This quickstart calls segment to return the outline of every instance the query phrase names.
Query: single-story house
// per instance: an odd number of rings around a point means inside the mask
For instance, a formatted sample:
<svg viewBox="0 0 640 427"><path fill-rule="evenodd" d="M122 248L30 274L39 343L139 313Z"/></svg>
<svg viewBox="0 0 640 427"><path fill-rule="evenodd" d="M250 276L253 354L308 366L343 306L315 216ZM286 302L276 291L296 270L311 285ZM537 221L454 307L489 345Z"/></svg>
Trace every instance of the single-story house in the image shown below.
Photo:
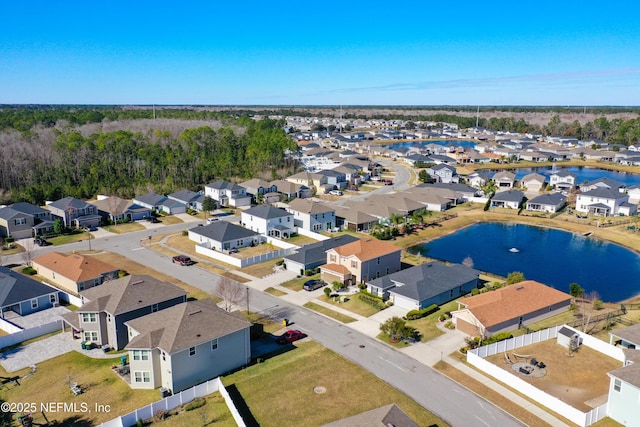
<svg viewBox="0 0 640 427"><path fill-rule="evenodd" d="M336 216L336 226L341 229L345 229L358 232L367 231L372 228L374 224L378 223L378 218L360 210L357 208L351 208L340 206L335 206Z"/></svg>
<svg viewBox="0 0 640 427"><path fill-rule="evenodd" d="M106 281L118 279L119 269L100 260L93 256L88 256L77 254L66 255L58 252L51 252L32 259L32 265L39 275L49 280L57 285L64 290L76 294L82 291L102 284Z"/></svg>
<svg viewBox="0 0 640 427"><path fill-rule="evenodd" d="M177 214L186 213L187 205L180 201L174 199L166 198L160 205L160 211L164 212L164 213L172 215Z"/></svg>
<svg viewBox="0 0 640 427"><path fill-rule="evenodd" d="M202 211L202 205L205 196L200 192L196 192L184 189L168 195L168 199L171 199L182 203L189 209L198 211Z"/></svg>
<svg viewBox="0 0 640 427"><path fill-rule="evenodd" d="M392 403L384 406L326 424L320 427L418 427L419 425L400 408L395 404Z"/></svg>
<svg viewBox="0 0 640 427"><path fill-rule="evenodd" d="M210 224L203 226L198 226L193 228L188 231L188 238L200 245L204 244L208 249L212 249L220 251L226 251L259 244L261 241L261 237L259 233L226 221L215 221Z"/></svg>
<svg viewBox="0 0 640 427"><path fill-rule="evenodd" d="M565 206L567 197L559 192L554 193L543 194L536 197L526 202L526 211L536 211L541 212L554 213L559 211Z"/></svg>
<svg viewBox="0 0 640 427"><path fill-rule="evenodd" d="M499 189L509 189L514 188L516 175L514 173L507 171L501 171L494 174L493 179Z"/></svg>
<svg viewBox="0 0 640 427"><path fill-rule="evenodd" d="M314 269L327 262L326 251L330 249L356 241L359 238L346 234L340 236L310 244L305 245L298 249L293 254L289 255L284 258L284 264L287 270L288 270L304 276L305 271Z"/></svg>
<svg viewBox="0 0 640 427"><path fill-rule="evenodd" d="M490 291L458 300L458 310L452 312L452 320L458 330L473 336L482 336L487 337L500 332L515 330L524 326L556 315L568 310L572 299L571 295L534 281L528 280Z"/></svg>
<svg viewBox="0 0 640 427"><path fill-rule="evenodd" d="M166 196L158 194L151 192L133 198L133 202L137 205L148 209L152 211L158 212L162 210L162 204L167 198Z"/></svg>
<svg viewBox="0 0 640 427"><path fill-rule="evenodd" d="M630 326L612 331L609 332L610 338L610 344L615 345L620 345L625 348L632 349L640 350L640 324L636 324Z"/></svg>
<svg viewBox="0 0 640 427"><path fill-rule="evenodd" d="M59 291L52 287L4 267L0 266L0 317L4 318L7 311L12 311L19 315L23 316L52 307L58 304L58 295Z"/></svg>
<svg viewBox="0 0 640 427"><path fill-rule="evenodd" d="M440 262L429 262L372 280L367 282L367 290L374 294L391 300L397 306L407 310L421 309L433 304L440 305L466 294L478 286L480 271L458 264L446 265Z"/></svg>
<svg viewBox="0 0 640 427"><path fill-rule="evenodd" d="M141 206L124 199L114 196L100 199L93 203L98 208L98 213L104 221L111 221L113 222L128 219L132 221L140 220L150 216L151 212L151 209L145 206Z"/></svg>
<svg viewBox="0 0 640 427"><path fill-rule="evenodd" d="M536 173L532 173L524 176L520 181L520 185L524 188L529 191L536 191L538 192L544 190L546 186L546 177L540 174Z"/></svg>
<svg viewBox="0 0 640 427"><path fill-rule="evenodd" d="M524 194L517 190L510 190L497 193L491 198L490 206L493 208L502 208L519 209L520 205L524 199Z"/></svg>
<svg viewBox="0 0 640 427"><path fill-rule="evenodd" d="M166 309L127 321L125 325L131 338L126 348L129 352L131 387L135 389L152 389L162 387L171 392L176 393L250 363L251 355L250 332L251 324L240 315L229 313L219 308L213 300L205 299L181 303Z"/></svg>
<svg viewBox="0 0 640 427"><path fill-rule="evenodd" d="M286 198L291 199L298 197L299 198L307 198L312 197L314 193L313 189L305 185L291 182L284 180L277 180L272 182L269 184L275 185L277 189L276 191L284 195Z"/></svg>

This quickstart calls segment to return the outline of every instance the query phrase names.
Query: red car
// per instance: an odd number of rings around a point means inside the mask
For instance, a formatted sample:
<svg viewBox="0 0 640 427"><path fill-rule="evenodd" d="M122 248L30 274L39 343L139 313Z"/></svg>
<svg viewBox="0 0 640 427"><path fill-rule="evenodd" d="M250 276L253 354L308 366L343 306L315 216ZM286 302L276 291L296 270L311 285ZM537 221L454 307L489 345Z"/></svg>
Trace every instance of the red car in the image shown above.
<svg viewBox="0 0 640 427"><path fill-rule="evenodd" d="M194 264L194 262L190 257L183 255L177 255L172 258L172 262L175 263L179 263L180 265L187 266Z"/></svg>
<svg viewBox="0 0 640 427"><path fill-rule="evenodd" d="M303 338L307 335L298 330L289 330L280 336L276 338L276 342L280 344L285 344L293 342Z"/></svg>

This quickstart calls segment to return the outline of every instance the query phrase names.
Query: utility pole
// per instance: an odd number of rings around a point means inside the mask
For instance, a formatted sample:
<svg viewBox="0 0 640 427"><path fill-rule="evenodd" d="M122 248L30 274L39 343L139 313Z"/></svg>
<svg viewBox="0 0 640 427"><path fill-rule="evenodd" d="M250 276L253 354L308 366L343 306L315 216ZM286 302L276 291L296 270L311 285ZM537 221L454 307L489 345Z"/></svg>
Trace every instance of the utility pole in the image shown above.
<svg viewBox="0 0 640 427"><path fill-rule="evenodd" d="M249 296L249 288L247 285L246 290L246 300L247 314L250 314Z"/></svg>

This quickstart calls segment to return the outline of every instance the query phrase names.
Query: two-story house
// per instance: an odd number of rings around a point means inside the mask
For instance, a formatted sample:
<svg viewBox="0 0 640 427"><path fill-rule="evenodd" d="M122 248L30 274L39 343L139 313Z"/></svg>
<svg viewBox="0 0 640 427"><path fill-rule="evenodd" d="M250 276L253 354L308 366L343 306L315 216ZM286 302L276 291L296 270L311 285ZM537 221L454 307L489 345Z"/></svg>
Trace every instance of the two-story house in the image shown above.
<svg viewBox="0 0 640 427"><path fill-rule="evenodd" d="M251 230L266 236L281 238L288 238L297 232L292 214L281 208L276 208L269 205L259 205L246 210L241 213L241 222L243 226Z"/></svg>
<svg viewBox="0 0 640 427"><path fill-rule="evenodd" d="M50 203L49 202L48 207L52 215L62 219L63 223L66 227L70 227L74 226L79 228L88 227L96 227L100 224L101 218L98 214L97 207L92 204L86 202L72 197L66 197Z"/></svg>
<svg viewBox="0 0 640 427"><path fill-rule="evenodd" d="M442 163L433 166L426 169L427 174L436 182L449 183L459 183L459 176L457 175L456 168L446 164Z"/></svg>
<svg viewBox="0 0 640 427"><path fill-rule="evenodd" d="M39 275L49 280L62 289L75 294L79 292L102 284L106 281L118 279L119 269L92 256L88 256L77 254L66 255L58 252L51 252L32 259L32 265Z"/></svg>
<svg viewBox="0 0 640 427"><path fill-rule="evenodd" d="M125 347L128 342L129 337L125 322L186 302L187 294L183 289L168 282L164 282L147 275L130 275L81 292L81 296L84 303L77 311L64 314L62 317L65 323L81 333L83 341L102 346L107 346L119 350Z"/></svg>
<svg viewBox="0 0 640 427"><path fill-rule="evenodd" d="M0 208L0 236L5 237L12 237L15 239L29 238L35 235L41 235L53 231L53 223L51 220L51 214L49 210L24 202L19 202L11 205Z"/></svg>
<svg viewBox="0 0 640 427"><path fill-rule="evenodd" d="M171 392L176 393L245 365L251 360L250 334L251 323L234 313L229 313L219 308L212 299L185 302L155 313L127 321L126 324L130 340L126 348L129 352L131 387L135 389L151 389L162 387Z"/></svg>
<svg viewBox="0 0 640 427"><path fill-rule="evenodd" d="M241 183L241 186L246 189L246 193L251 196L256 200L266 194L270 193L274 193L278 191L277 185L273 182L268 182L264 180L255 178Z"/></svg>
<svg viewBox="0 0 640 427"><path fill-rule="evenodd" d="M576 185L577 174L564 170L562 170L555 173L551 174L550 179L550 185L554 188L558 190L565 191L570 191L574 189Z"/></svg>
<svg viewBox="0 0 640 427"><path fill-rule="evenodd" d="M576 211L602 216L632 215L636 213L638 205L634 205L628 202L629 195L610 188L597 188L586 192L578 194L576 200Z"/></svg>
<svg viewBox="0 0 640 427"><path fill-rule="evenodd" d="M223 180L221 180L205 185L205 197L208 196L212 198L219 206L246 207L251 205L251 196L247 194L246 189L239 185Z"/></svg>
<svg viewBox="0 0 640 427"><path fill-rule="evenodd" d="M294 225L299 228L309 231L316 232L328 231L333 230L336 226L336 220L335 209L320 202L316 202L308 199L295 199L288 204L287 211L294 215Z"/></svg>
<svg viewBox="0 0 640 427"><path fill-rule="evenodd" d="M401 248L390 243L372 238L367 239L360 239L354 242L327 250L327 263L320 267L321 279L328 283L336 281L349 285L353 285L396 272L401 269Z"/></svg>

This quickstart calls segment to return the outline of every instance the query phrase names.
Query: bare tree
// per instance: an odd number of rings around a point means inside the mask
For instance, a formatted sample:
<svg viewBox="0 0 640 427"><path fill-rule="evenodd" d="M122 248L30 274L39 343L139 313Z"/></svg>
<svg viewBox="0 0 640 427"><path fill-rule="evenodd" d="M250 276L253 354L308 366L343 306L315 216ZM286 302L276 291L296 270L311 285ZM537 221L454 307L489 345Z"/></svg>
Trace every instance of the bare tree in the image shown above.
<svg viewBox="0 0 640 427"><path fill-rule="evenodd" d="M32 261L35 256L35 249L34 245L32 241L26 241L24 245L23 244L24 252L21 254L23 262L27 265L25 266L31 267L32 265Z"/></svg>
<svg viewBox="0 0 640 427"><path fill-rule="evenodd" d="M224 308L227 312L230 312L234 306L238 306L245 296L246 294L245 287L238 282L227 277L222 276L219 281L215 292L216 295L223 300Z"/></svg>

